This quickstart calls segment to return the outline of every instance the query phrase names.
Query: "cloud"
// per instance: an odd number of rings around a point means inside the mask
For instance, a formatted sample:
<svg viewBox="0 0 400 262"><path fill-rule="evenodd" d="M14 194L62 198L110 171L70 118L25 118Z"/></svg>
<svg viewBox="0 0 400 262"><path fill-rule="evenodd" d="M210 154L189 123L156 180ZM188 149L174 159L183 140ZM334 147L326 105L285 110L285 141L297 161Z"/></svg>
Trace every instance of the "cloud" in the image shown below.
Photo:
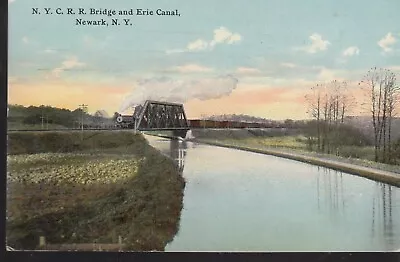
<svg viewBox="0 0 400 262"><path fill-rule="evenodd" d="M199 65L195 64L187 64L185 65L173 67L164 71L168 72L172 72L187 73L198 73L211 72L215 70L212 68Z"/></svg>
<svg viewBox="0 0 400 262"><path fill-rule="evenodd" d="M241 35L240 35L237 33L233 33L226 28L225 27L221 27L219 28L214 30L214 37L212 41L211 41L209 45L212 47L216 45L216 44L220 44L224 43L228 44L232 44L241 40Z"/></svg>
<svg viewBox="0 0 400 262"><path fill-rule="evenodd" d="M357 46L351 46L349 47L343 51L342 55L346 57L354 56L355 55L359 55L360 50L359 49Z"/></svg>
<svg viewBox="0 0 400 262"><path fill-rule="evenodd" d="M236 73L239 74L245 75L260 74L261 72L260 70L256 68L244 67L239 67L236 69Z"/></svg>
<svg viewBox="0 0 400 262"><path fill-rule="evenodd" d="M306 115L306 108L304 105L304 96L312 85L308 84L306 85L301 82L294 82L289 85L266 85L264 84L256 85L240 82L237 88L228 96L224 96L220 98L201 101L194 99L190 100L185 103L185 110L188 117L191 118L201 117L203 115L228 114L247 114L255 116L259 116L271 119L284 119L288 118L295 119L303 119Z"/></svg>
<svg viewBox="0 0 400 262"><path fill-rule="evenodd" d="M330 81L335 80L338 75L336 71L334 70L329 69L325 68L322 68L319 73L317 77L318 80L325 81Z"/></svg>
<svg viewBox="0 0 400 262"><path fill-rule="evenodd" d="M352 82L356 81L358 83L359 80L365 73L364 69L351 70L341 69L332 69L324 67L320 67L319 71L315 80L319 81L328 82L332 81L333 80L341 81L345 81L349 83Z"/></svg>
<svg viewBox="0 0 400 262"><path fill-rule="evenodd" d="M315 53L319 51L322 51L327 50L328 46L329 44L330 46L330 42L326 40L323 40L321 35L315 33L308 37L311 41L311 43L310 45L297 48L295 49L304 51L308 53Z"/></svg>
<svg viewBox="0 0 400 262"><path fill-rule="evenodd" d="M187 51L184 49L169 49L171 50L167 50L166 53L168 55L170 54L183 53Z"/></svg>
<svg viewBox="0 0 400 262"><path fill-rule="evenodd" d="M208 50L212 50L216 45L221 44L227 44L229 45L241 41L242 37L240 34L231 32L231 31L226 28L222 26L214 30L214 32L213 39L209 41L203 40L205 39L200 39L200 38L189 43L188 44L185 49L175 49L167 50L166 53L169 54L188 52L192 52Z"/></svg>
<svg viewBox="0 0 400 262"><path fill-rule="evenodd" d="M58 53L57 52L57 51L53 49L47 49L43 50L43 53L50 54Z"/></svg>
<svg viewBox="0 0 400 262"><path fill-rule="evenodd" d="M201 39L198 39L188 44L187 49L187 50L192 51L203 50L207 49L209 45L208 42L205 41Z"/></svg>
<svg viewBox="0 0 400 262"><path fill-rule="evenodd" d="M399 73L400 75L400 65L392 65L394 66L389 66L388 69L395 72L395 73Z"/></svg>
<svg viewBox="0 0 400 262"><path fill-rule="evenodd" d="M392 51L392 48L390 46L394 44L396 42L396 38L393 36L391 32L390 31L387 35L380 40L378 41L378 45L382 48L384 52L388 52Z"/></svg>
<svg viewBox="0 0 400 262"><path fill-rule="evenodd" d="M137 81L133 93L126 97L122 103L119 111L123 112L134 105L144 103L145 99L182 103L190 99L204 100L218 98L228 95L237 87L238 80L230 75L225 75L212 78L208 78L187 80L178 80L167 77L162 77L142 79Z"/></svg>
<svg viewBox="0 0 400 262"><path fill-rule="evenodd" d="M23 43L28 44L30 41L30 39L26 36L25 35L22 39Z"/></svg>
<svg viewBox="0 0 400 262"><path fill-rule="evenodd" d="M291 68L295 68L296 66L296 65L292 63L283 62L279 64L283 67Z"/></svg>
<svg viewBox="0 0 400 262"><path fill-rule="evenodd" d="M52 70L52 75L56 77L59 77L61 73L67 70L73 69L76 68L80 68L86 66L86 64L79 61L77 57L75 56L73 56L68 59L62 62L61 66L58 67Z"/></svg>

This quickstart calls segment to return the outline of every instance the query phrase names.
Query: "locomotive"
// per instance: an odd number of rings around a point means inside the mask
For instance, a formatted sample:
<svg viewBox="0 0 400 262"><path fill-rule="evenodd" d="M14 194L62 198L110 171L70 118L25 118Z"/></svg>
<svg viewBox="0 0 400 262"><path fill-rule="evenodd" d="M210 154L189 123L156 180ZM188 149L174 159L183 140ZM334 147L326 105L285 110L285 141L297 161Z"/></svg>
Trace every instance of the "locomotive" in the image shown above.
<svg viewBox="0 0 400 262"><path fill-rule="evenodd" d="M137 106L136 106L133 114L131 115L123 115L117 112L114 115L115 122L115 126L118 128L134 128L136 123L136 119L138 119L143 106L139 105Z"/></svg>
<svg viewBox="0 0 400 262"><path fill-rule="evenodd" d="M127 115L117 114L115 118L115 126L118 128L132 128L133 130L135 123L135 117L132 115Z"/></svg>

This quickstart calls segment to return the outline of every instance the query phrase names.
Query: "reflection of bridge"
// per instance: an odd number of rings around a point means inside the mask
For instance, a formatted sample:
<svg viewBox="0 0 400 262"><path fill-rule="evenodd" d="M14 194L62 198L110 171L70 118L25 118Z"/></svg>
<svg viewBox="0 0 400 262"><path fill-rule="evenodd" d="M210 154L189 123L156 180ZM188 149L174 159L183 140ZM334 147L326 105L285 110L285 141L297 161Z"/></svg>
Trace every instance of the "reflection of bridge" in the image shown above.
<svg viewBox="0 0 400 262"><path fill-rule="evenodd" d="M180 141L172 139L171 141L170 139L170 155L171 157L176 163L180 172L183 172L183 170L185 162L186 153L187 145L185 141Z"/></svg>

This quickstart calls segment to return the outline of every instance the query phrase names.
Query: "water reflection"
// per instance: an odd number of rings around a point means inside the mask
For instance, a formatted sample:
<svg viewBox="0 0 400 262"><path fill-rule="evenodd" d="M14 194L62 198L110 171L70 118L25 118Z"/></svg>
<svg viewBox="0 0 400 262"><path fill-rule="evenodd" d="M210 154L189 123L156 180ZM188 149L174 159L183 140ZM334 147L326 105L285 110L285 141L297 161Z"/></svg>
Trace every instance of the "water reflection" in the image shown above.
<svg viewBox="0 0 400 262"><path fill-rule="evenodd" d="M174 159L178 167L180 172L183 172L185 163L185 158L187 153L186 148L187 150L187 143L186 141L174 140L170 140L170 152L169 156L173 159Z"/></svg>
<svg viewBox="0 0 400 262"><path fill-rule="evenodd" d="M372 219L371 234L373 238L382 238L385 242L386 246L390 247L395 245L395 230L393 220L393 202L392 204L393 193L392 186L386 184L380 183L376 183L374 193L372 197ZM378 234L381 233L381 235Z"/></svg>
<svg viewBox="0 0 400 262"><path fill-rule="evenodd" d="M183 172L185 164L185 160L187 152L188 144L189 142L184 141L176 139L171 140L169 139L158 137L146 135L145 137L149 142L149 144L161 151L164 155L166 155L175 161L176 164L180 172Z"/></svg>
<svg viewBox="0 0 400 262"><path fill-rule="evenodd" d="M318 172L316 177L317 181L317 205L319 212L323 211L321 205L329 208L330 213L334 219L339 217L340 215L344 215L345 211L345 193L343 182L343 173L333 170L321 167L317 167ZM321 204L321 200L323 203Z"/></svg>
<svg viewBox="0 0 400 262"><path fill-rule="evenodd" d="M393 186L379 182L370 182L374 184L373 189L371 205L372 223L370 233L372 243L381 242L383 241L385 246L388 250L395 249L400 245L400 241L396 242L395 231L393 220L393 210L395 206L393 202ZM319 171L317 177L317 208L319 212L324 212L328 209L330 218L334 221L338 219L345 219L346 202L346 198L350 199L350 200L356 197L362 197L363 193L356 195L353 191L346 195L342 177L347 175L341 172L320 167L316 167Z"/></svg>
<svg viewBox="0 0 400 262"><path fill-rule="evenodd" d="M209 146L188 142L150 137L149 143L176 161L186 181L184 201L184 207L181 214L180 229L172 242L167 245L166 251L391 251L400 249L400 192L399 188L340 172L281 158L229 149Z"/></svg>

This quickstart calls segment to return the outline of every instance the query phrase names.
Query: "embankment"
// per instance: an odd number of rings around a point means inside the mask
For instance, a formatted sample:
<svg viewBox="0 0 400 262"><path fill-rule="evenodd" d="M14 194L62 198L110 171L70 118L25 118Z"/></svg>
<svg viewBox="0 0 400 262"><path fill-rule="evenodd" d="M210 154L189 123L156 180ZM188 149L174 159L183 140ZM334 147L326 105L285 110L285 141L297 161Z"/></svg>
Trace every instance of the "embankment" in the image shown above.
<svg viewBox="0 0 400 262"><path fill-rule="evenodd" d="M296 135L300 133L300 130L295 129L277 128L264 128L242 129L204 129L198 128L196 129L192 129L192 133L194 137L198 138L202 138L218 140L229 138L234 139L243 139L253 137L270 137L283 136Z"/></svg>
<svg viewBox="0 0 400 262"><path fill-rule="evenodd" d="M130 131L101 131L85 132L82 141L80 132L15 132L9 133L7 165L7 214L6 229L7 245L17 249L36 249L41 235L45 236L48 243L55 244L90 243L117 243L121 238L125 250L143 251L148 250L164 250L165 245L172 240L178 229L183 197L183 191L185 183L174 162L161 154L149 145L142 135L135 135Z"/></svg>
<svg viewBox="0 0 400 262"><path fill-rule="evenodd" d="M255 136L254 132L245 129L231 130L206 130L194 129L191 134L196 138L192 139L197 142L204 143L212 145L225 147L252 152L266 154L290 159L329 168L389 184L400 187L400 167L387 165L378 163L372 163L358 159L351 159L333 156L334 155L321 154L285 148L269 148L260 144L247 144L245 139L253 137L262 137L283 136L288 134L288 131L283 130L260 130Z"/></svg>

